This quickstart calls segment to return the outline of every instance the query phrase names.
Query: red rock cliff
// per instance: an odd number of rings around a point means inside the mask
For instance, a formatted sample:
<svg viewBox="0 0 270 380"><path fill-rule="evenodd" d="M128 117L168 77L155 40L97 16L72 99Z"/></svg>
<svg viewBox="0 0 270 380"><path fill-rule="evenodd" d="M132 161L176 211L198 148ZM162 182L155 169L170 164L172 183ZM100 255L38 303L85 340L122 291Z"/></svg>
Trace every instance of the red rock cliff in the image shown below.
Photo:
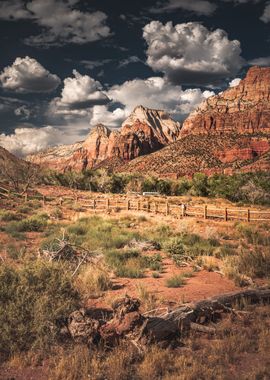
<svg viewBox="0 0 270 380"><path fill-rule="evenodd" d="M197 110L191 113L184 123L181 133L181 138L191 134L195 135L202 134L216 134L221 135L226 133L247 134L254 134L258 133L265 134L270 134L270 68L252 67L248 72L245 78L238 85L227 90L215 96L209 98L201 104Z"/></svg>

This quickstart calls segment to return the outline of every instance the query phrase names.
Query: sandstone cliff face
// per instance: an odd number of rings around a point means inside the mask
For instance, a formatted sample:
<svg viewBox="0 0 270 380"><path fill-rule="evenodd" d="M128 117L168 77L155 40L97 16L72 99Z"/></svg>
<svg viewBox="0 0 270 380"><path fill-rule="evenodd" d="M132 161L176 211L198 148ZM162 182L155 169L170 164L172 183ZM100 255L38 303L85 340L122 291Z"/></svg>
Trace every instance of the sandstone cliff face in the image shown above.
<svg viewBox="0 0 270 380"><path fill-rule="evenodd" d="M248 72L245 78L236 86L229 89L218 95L209 98L201 104L197 110L191 113L184 123L181 133L181 138L191 134L195 135L202 134L216 134L220 135L229 133L244 134L254 134L258 133L265 134L270 134L270 68L252 67Z"/></svg>
<svg viewBox="0 0 270 380"><path fill-rule="evenodd" d="M241 81L238 86L231 88L216 96L209 98L200 105L197 110L191 113L184 123L177 142L146 157L138 158L123 167L118 167L120 171L150 172L155 173L159 176L165 176L178 177L184 175L191 175L196 172L205 172L206 174L221 173L231 174L237 171L249 171L270 170L270 68L253 67L248 71L246 78Z"/></svg>
<svg viewBox="0 0 270 380"><path fill-rule="evenodd" d="M96 167L101 162L108 159L117 158L124 161L128 161L140 156L153 152L172 142L176 141L179 136L181 127L180 123L172 120L168 114L163 111L153 110L138 106L134 110L119 130L112 131L103 125L101 123L91 130L87 138L82 142L67 146L62 146L49 149L47 151L27 157L29 160L38 164L45 165L53 169L64 171L70 169L79 171L88 168Z"/></svg>

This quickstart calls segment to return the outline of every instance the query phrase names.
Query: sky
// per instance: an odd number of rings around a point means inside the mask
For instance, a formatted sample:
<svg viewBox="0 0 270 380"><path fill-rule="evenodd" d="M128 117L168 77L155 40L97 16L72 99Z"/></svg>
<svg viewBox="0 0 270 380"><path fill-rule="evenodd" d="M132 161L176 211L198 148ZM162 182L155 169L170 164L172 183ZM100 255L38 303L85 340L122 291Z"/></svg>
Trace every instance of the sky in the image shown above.
<svg viewBox="0 0 270 380"><path fill-rule="evenodd" d="M258 0L113 0L0 0L0 145L19 156L23 156L43 150L50 146L73 143L83 139L96 124L101 123L111 128L118 128L137 105L165 110L176 120L182 121L206 98L238 83L251 65L270 66L270 1Z"/></svg>

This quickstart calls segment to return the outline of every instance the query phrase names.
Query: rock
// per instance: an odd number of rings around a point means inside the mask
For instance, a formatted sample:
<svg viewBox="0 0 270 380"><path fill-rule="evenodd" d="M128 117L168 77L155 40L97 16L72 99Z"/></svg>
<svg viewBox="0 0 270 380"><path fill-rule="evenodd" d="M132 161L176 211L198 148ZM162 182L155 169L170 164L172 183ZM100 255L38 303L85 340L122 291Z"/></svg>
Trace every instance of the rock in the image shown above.
<svg viewBox="0 0 270 380"><path fill-rule="evenodd" d="M129 297L127 294L125 297L115 300L112 304L112 308L114 312L115 316L116 316L120 319L126 314L131 312L138 311L140 306L140 300L136 298Z"/></svg>
<svg viewBox="0 0 270 380"><path fill-rule="evenodd" d="M191 113L184 123L180 135L183 137L192 134L206 134L211 135L216 134L220 135L236 133L239 134L251 134L260 133L269 135L270 131L270 68L252 67L249 70L245 78L238 85L227 90L215 96L210 97L199 106L197 110Z"/></svg>
<svg viewBox="0 0 270 380"><path fill-rule="evenodd" d="M101 325L101 321L97 319L93 319L92 317L88 316L85 309L81 309L71 313L69 317L67 322L68 330L71 336L76 342L88 344L88 345L92 344L96 344L100 339L99 329Z"/></svg>
<svg viewBox="0 0 270 380"><path fill-rule="evenodd" d="M70 169L78 171L95 167L103 161L117 159L123 161L128 161L140 156L153 152L176 140L179 136L181 127L180 123L173 120L166 112L159 110L153 110L140 106L135 108L119 130L112 131L105 126L101 124L92 129L85 140L72 145L65 145L49 149L44 152L28 156L28 160L35 163L49 167L56 170L65 171Z"/></svg>

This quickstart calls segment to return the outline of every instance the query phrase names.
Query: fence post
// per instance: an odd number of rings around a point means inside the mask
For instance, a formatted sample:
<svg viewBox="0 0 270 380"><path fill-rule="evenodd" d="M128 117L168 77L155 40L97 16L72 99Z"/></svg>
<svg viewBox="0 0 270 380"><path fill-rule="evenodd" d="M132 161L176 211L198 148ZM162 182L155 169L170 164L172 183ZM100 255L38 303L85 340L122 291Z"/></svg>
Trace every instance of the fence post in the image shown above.
<svg viewBox="0 0 270 380"><path fill-rule="evenodd" d="M138 198L137 205L137 211L141 210L140 209L140 200Z"/></svg>
<svg viewBox="0 0 270 380"><path fill-rule="evenodd" d="M224 217L225 221L228 221L228 212L227 208L225 208L224 213Z"/></svg>
<svg viewBox="0 0 270 380"><path fill-rule="evenodd" d="M127 210L131 209L130 208L130 200L128 198L127 203Z"/></svg>
<svg viewBox="0 0 270 380"><path fill-rule="evenodd" d="M147 204L147 211L149 214L150 210L150 202L148 199Z"/></svg>
<svg viewBox="0 0 270 380"><path fill-rule="evenodd" d="M45 207L46 199L47 198L43 195L42 201L43 205L43 207Z"/></svg>
<svg viewBox="0 0 270 380"><path fill-rule="evenodd" d="M167 217L169 214L169 204L167 200L166 205L166 207L165 212Z"/></svg>
<svg viewBox="0 0 270 380"><path fill-rule="evenodd" d="M96 201L97 200L93 199L93 208L95 211L96 207Z"/></svg>
<svg viewBox="0 0 270 380"><path fill-rule="evenodd" d="M159 203L155 202L155 214L159 213L158 212L158 204Z"/></svg>
<svg viewBox="0 0 270 380"><path fill-rule="evenodd" d="M185 204L182 204L181 207L182 214L182 218L184 218L186 215L186 208Z"/></svg>
<svg viewBox="0 0 270 380"><path fill-rule="evenodd" d="M247 222L250 222L250 209L248 209L247 212Z"/></svg>
<svg viewBox="0 0 270 380"><path fill-rule="evenodd" d="M109 211L110 203L109 197L108 199L107 197L106 203L106 207L107 211Z"/></svg>
<svg viewBox="0 0 270 380"><path fill-rule="evenodd" d="M207 219L207 205L204 205L204 219Z"/></svg>

